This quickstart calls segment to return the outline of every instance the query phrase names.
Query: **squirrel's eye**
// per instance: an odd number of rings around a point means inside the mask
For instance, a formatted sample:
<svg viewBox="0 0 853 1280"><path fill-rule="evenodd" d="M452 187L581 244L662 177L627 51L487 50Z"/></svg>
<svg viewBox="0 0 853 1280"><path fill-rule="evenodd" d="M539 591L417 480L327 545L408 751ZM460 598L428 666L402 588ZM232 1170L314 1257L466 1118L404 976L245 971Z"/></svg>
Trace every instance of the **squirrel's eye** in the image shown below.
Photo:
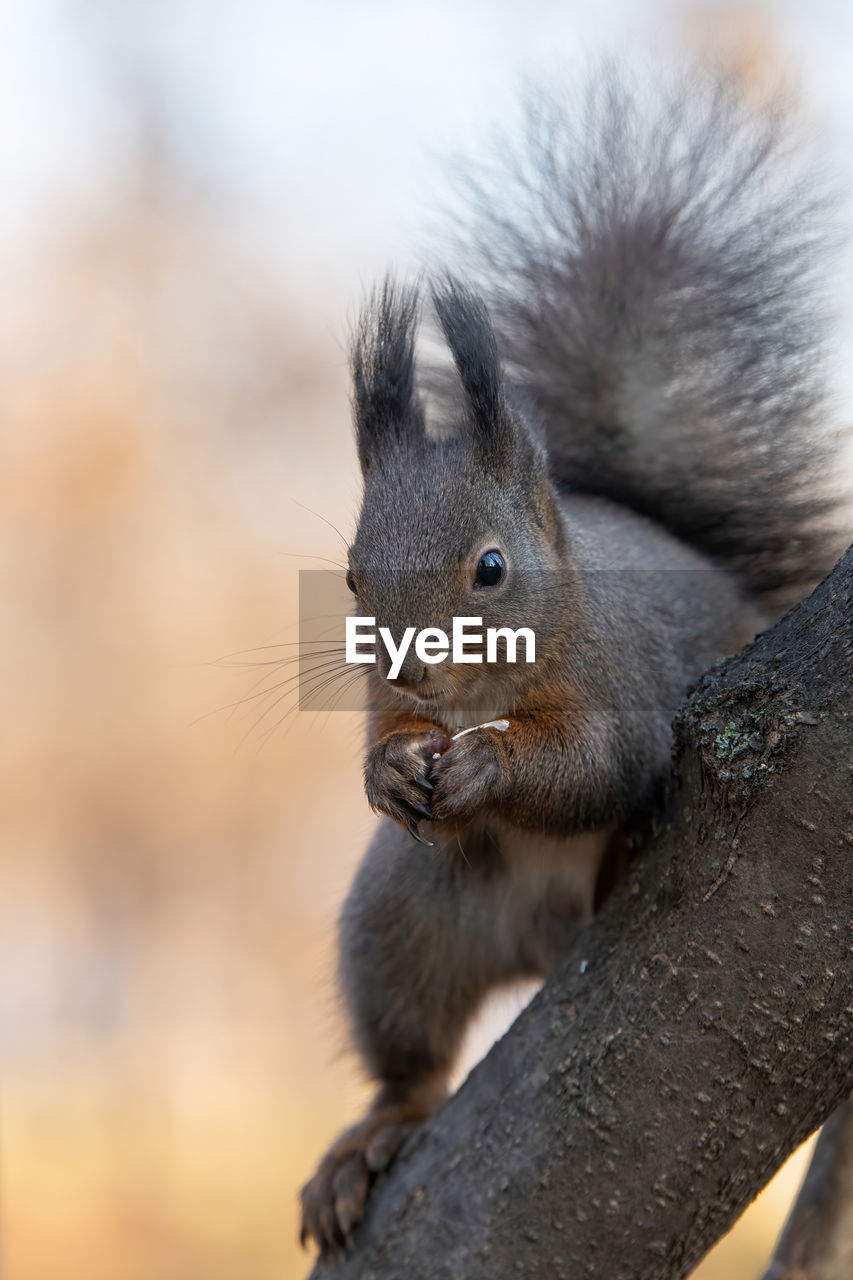
<svg viewBox="0 0 853 1280"><path fill-rule="evenodd" d="M475 574L475 585L479 587L493 587L499 584L505 575L506 569L505 562L500 552L493 549L484 553L478 562Z"/></svg>
<svg viewBox="0 0 853 1280"><path fill-rule="evenodd" d="M357 586L351 569L348 569L346 573L346 584L350 591L355 595L357 595Z"/></svg>

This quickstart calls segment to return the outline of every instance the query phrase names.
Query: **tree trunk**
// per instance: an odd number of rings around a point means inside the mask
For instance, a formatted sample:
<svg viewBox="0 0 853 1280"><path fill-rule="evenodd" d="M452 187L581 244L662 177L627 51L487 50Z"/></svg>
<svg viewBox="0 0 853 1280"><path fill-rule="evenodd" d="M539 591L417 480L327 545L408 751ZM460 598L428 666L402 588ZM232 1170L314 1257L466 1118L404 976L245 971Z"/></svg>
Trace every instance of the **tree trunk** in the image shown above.
<svg viewBox="0 0 853 1280"><path fill-rule="evenodd" d="M844 1100L853 1087L853 874L853 547L812 596L738 656L711 668L675 724L679 786L661 823L566 962L453 1098L410 1141L374 1190L352 1254L317 1267L313 1277L341 1280L559 1280L665 1280L685 1276L728 1228L794 1149Z"/></svg>

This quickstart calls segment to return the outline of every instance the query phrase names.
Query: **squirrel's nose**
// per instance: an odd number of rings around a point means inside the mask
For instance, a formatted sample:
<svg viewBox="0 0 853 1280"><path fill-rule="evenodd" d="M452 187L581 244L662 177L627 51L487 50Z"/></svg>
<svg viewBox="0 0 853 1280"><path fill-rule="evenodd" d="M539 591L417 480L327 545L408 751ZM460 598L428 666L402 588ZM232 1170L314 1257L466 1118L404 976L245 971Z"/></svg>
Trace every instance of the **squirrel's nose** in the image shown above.
<svg viewBox="0 0 853 1280"><path fill-rule="evenodd" d="M428 668L417 655L412 645L404 655L394 678L390 681L390 671L398 660L397 655L392 655L386 645L377 645L377 652L378 667L382 677L398 688L411 688L422 684L428 680Z"/></svg>
<svg viewBox="0 0 853 1280"><path fill-rule="evenodd" d="M407 654L397 675L394 684L401 688L417 688L428 682L427 677L428 668L421 660L414 655ZM387 669L384 673L387 679L388 673Z"/></svg>

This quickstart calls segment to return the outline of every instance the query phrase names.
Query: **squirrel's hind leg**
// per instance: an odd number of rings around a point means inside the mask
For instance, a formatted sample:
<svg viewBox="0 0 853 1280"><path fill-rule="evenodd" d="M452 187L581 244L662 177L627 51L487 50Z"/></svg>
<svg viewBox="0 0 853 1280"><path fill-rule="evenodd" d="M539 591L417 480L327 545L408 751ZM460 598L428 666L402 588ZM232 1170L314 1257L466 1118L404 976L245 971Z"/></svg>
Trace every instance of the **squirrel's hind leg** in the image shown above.
<svg viewBox="0 0 853 1280"><path fill-rule="evenodd" d="M447 1083L468 1024L491 987L528 973L520 965L516 939L501 937L496 904L506 890L507 871L496 848L459 848L454 837L445 845L435 827L429 833L437 842L432 849L415 843L390 820L383 820L358 872L343 909L340 924L339 981L348 1010L355 1043L379 1089L364 1119L339 1136L302 1192L302 1240L313 1236L323 1254L345 1247L362 1214L372 1180L389 1163L407 1135L438 1107L446 1095Z"/></svg>

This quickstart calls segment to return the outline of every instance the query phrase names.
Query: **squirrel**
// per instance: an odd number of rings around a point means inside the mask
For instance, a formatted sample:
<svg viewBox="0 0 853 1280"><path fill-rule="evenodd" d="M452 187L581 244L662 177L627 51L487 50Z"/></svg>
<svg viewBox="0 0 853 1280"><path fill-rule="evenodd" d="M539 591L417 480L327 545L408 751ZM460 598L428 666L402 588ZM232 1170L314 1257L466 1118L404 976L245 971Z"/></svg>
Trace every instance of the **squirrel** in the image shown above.
<svg viewBox="0 0 853 1280"><path fill-rule="evenodd" d="M672 721L686 692L710 664L748 643L832 564L831 473L838 445L825 428L825 317L821 299L822 198L801 171L791 172L789 118L774 107L750 109L731 82L696 78L643 93L609 69L590 82L576 114L558 97L541 97L531 112L523 152L475 182L473 229L462 237L468 275L434 275L430 298L461 392L449 409L426 399L415 363L422 290L386 279L363 308L352 343L353 405L364 496L346 576L360 613L399 636L409 626L450 628L454 616L536 632L536 662L425 662L410 645L395 679L380 647L370 671L365 794L381 818L340 916L338 976L354 1042L378 1090L366 1116L338 1138L302 1192L302 1242L312 1237L323 1254L348 1246L373 1182L409 1134L442 1102L465 1029L490 989L523 977L548 977L589 920L620 842L672 772Z"/></svg>

